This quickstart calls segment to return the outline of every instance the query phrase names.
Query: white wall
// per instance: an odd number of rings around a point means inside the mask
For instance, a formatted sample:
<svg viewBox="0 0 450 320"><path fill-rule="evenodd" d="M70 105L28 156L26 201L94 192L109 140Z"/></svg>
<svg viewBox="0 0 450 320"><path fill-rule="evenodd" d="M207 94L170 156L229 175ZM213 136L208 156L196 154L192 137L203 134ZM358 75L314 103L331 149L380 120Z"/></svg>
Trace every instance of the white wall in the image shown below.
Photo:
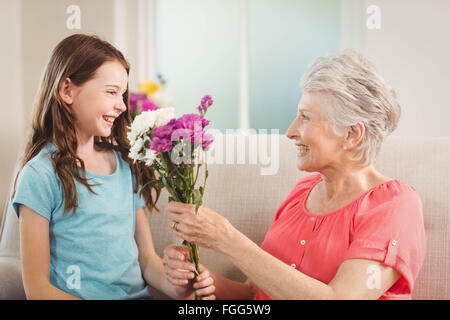
<svg viewBox="0 0 450 320"><path fill-rule="evenodd" d="M34 100L42 73L53 49L59 41L71 34L81 32L81 33L96 34L109 41L113 40L113 9L112 0L10 0L0 0L0 29L2 33L2 38L0 50L0 69L2 73L0 77L0 86L2 101L0 123L0 148L1 152L0 181L0 220L3 213L3 209L12 176L13 168L24 149L25 141L28 136ZM78 5L81 10L81 29L69 30L66 25L66 21L69 16L66 12L67 7L73 4Z"/></svg>
<svg viewBox="0 0 450 320"><path fill-rule="evenodd" d="M0 163L0 222L3 212L3 208L6 200L13 169L19 150L23 149L24 134L23 136L24 126L22 74L21 25L21 1L10 1L0 0L0 30L2 30L2 46L0 49L0 68L2 75L0 78L0 94L2 101L0 123L0 148L1 152Z"/></svg>
<svg viewBox="0 0 450 320"><path fill-rule="evenodd" d="M343 46L347 47L353 44L354 48L359 49L371 60L376 64L385 78L395 89L402 107L402 115L398 128L393 134L408 136L441 136L450 137L450 40L450 0L369 0L342 0L348 16L353 16L353 20L343 19L343 31L345 31ZM365 11L369 5L377 5L381 10L381 30L369 30L365 25L366 19L360 20L361 16L369 17ZM354 30L356 25L360 25L359 29Z"/></svg>

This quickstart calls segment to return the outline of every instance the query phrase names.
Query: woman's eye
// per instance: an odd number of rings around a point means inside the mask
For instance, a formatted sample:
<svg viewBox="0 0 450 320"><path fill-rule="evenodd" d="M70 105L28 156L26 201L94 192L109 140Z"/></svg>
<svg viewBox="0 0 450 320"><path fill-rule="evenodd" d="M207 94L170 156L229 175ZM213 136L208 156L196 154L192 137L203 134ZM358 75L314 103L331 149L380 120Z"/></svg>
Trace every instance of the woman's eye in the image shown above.
<svg viewBox="0 0 450 320"><path fill-rule="evenodd" d="M303 120L307 120L310 118L307 117L303 114L300 115Z"/></svg>
<svg viewBox="0 0 450 320"><path fill-rule="evenodd" d="M115 93L115 91L108 91L108 93L114 95Z"/></svg>

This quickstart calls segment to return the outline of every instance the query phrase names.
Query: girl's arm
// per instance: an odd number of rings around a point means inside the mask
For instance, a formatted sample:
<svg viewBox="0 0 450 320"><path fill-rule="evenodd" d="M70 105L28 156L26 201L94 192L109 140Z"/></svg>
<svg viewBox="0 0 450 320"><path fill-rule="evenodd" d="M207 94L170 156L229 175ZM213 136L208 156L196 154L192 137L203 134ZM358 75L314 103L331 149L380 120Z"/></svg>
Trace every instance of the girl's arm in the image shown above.
<svg viewBox="0 0 450 320"><path fill-rule="evenodd" d="M27 299L43 299L47 300L66 299L80 299L61 290L54 286L50 282L50 256L49 233L49 221L25 205L20 205L19 210L20 235L23 282Z"/></svg>
<svg viewBox="0 0 450 320"><path fill-rule="evenodd" d="M228 279L209 270L208 270L214 280L216 298L220 300L251 300L255 295L257 291L257 288L252 281L248 279L245 283L240 282ZM189 256L187 247L185 246L170 245L164 249L164 257L163 259L167 274L171 283L181 283L189 278L187 276L190 269L195 266L187 261ZM200 269L207 270L202 264Z"/></svg>
<svg viewBox="0 0 450 320"><path fill-rule="evenodd" d="M258 289L250 279L247 279L244 283L232 280L229 279L214 273L210 272L215 284L216 288L215 294L218 300L252 300L256 294Z"/></svg>
<svg viewBox="0 0 450 320"><path fill-rule="evenodd" d="M154 248L151 232L147 217L143 207L142 207L136 211L136 217L135 238L139 251L139 262L142 272L145 281L167 295L175 299L189 299L193 298L192 289L189 289L189 284L179 283L174 284L170 282L166 275L164 267L163 261L157 254ZM207 271L203 271L197 278L195 289L201 288L198 294L204 296L203 299L213 299L216 297L212 294L215 288L212 284L213 280ZM187 273L193 276L188 279L193 279L194 273L186 271Z"/></svg>

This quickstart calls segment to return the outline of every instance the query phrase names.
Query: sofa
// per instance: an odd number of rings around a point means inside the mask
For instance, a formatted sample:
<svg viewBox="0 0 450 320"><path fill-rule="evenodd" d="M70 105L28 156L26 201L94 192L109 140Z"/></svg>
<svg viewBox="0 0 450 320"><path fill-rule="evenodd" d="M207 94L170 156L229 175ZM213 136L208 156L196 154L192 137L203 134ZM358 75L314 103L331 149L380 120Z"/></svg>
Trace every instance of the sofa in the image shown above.
<svg viewBox="0 0 450 320"><path fill-rule="evenodd" d="M228 135L219 137L224 143L210 152L216 162L208 164L209 173L203 203L228 218L230 222L257 244L261 244L278 207L286 197L297 181L309 173L300 172L296 167L297 152L293 142L281 135L255 136ZM427 252L425 260L414 286L413 299L424 299L431 300L450 299L450 138L424 137L405 137L393 136L388 138L384 144L375 167L384 174L412 185L420 195L423 203L424 221L427 239ZM21 274L19 230L17 218L9 203L4 214L0 244L0 299L25 299ZM156 250L161 256L166 245L182 243L180 239L175 238L165 212L168 196L164 190L158 203L160 211L149 214L149 221ZM240 281L245 280L245 276L224 257L208 249L200 248L200 262L210 269L226 277ZM151 287L152 294L159 299L167 299L165 295ZM258 152L258 161L254 161L255 152ZM245 152L245 161L238 157L243 156Z"/></svg>

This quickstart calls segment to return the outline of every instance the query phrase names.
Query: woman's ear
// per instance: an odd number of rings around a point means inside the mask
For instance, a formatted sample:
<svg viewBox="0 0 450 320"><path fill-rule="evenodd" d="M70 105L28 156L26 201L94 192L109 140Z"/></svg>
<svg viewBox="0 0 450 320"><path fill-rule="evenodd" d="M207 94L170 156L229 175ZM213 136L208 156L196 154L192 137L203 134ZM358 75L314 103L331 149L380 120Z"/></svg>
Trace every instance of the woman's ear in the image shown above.
<svg viewBox="0 0 450 320"><path fill-rule="evenodd" d="M350 126L347 132L344 147L347 150L352 149L358 146L361 142L365 133L365 126L363 122L359 121L357 124Z"/></svg>
<svg viewBox="0 0 450 320"><path fill-rule="evenodd" d="M74 89L74 85L70 79L71 78L66 78L60 86L59 90L59 94L61 98L66 104L70 105L73 103Z"/></svg>

